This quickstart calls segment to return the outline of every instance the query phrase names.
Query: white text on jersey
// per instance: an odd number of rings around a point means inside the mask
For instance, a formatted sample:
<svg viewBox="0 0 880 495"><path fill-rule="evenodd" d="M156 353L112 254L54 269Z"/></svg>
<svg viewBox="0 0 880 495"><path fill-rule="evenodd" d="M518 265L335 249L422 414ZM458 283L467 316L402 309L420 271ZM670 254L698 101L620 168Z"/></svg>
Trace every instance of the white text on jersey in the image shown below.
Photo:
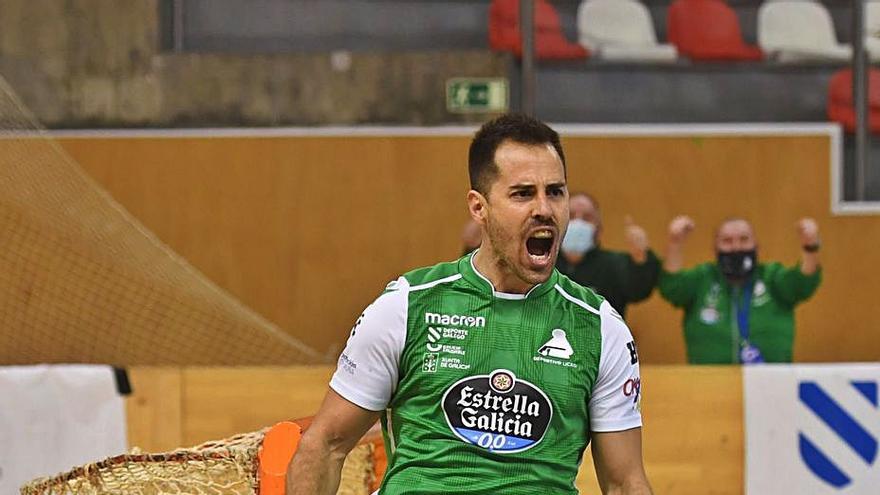
<svg viewBox="0 0 880 495"><path fill-rule="evenodd" d="M486 322L485 317L480 316L476 317L467 315L450 315L426 312L425 317L426 323L438 325L455 325L471 327L485 327Z"/></svg>

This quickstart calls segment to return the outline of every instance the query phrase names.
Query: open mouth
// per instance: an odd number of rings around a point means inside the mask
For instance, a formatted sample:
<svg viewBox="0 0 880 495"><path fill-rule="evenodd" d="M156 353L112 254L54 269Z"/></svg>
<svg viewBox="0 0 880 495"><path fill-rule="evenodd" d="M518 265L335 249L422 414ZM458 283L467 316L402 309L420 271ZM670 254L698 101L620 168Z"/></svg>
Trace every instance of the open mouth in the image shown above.
<svg viewBox="0 0 880 495"><path fill-rule="evenodd" d="M526 247L530 256L534 258L548 258L551 252L554 240L552 231L548 230L537 230L526 241Z"/></svg>

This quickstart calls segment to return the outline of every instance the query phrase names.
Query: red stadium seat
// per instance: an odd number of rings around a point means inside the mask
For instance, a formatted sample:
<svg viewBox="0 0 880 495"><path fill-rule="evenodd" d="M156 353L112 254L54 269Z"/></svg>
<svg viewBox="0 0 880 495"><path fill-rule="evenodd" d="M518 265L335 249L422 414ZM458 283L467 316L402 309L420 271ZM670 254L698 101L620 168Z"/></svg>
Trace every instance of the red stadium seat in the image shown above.
<svg viewBox="0 0 880 495"><path fill-rule="evenodd" d="M570 42L564 36L558 12L547 0L535 0L535 54L537 59L583 59L589 57L589 52L579 44ZM490 6L489 21L489 40L490 46L493 50L511 52L520 58L522 54L522 44L519 28L519 0L494 0Z"/></svg>
<svg viewBox="0 0 880 495"><path fill-rule="evenodd" d="M667 29L669 41L678 48L679 53L694 60L709 61L737 60L742 61L763 59L763 52L756 46L747 45L743 40L738 19L735 12L722 0L675 0L669 8L667 18Z"/></svg>
<svg viewBox="0 0 880 495"><path fill-rule="evenodd" d="M846 131L851 132L855 130L856 117L853 103L852 80L852 69L844 69L835 73L831 80L829 85L827 111L830 120L842 124ZM868 86L869 126L872 133L880 134L880 69L871 68L869 72Z"/></svg>

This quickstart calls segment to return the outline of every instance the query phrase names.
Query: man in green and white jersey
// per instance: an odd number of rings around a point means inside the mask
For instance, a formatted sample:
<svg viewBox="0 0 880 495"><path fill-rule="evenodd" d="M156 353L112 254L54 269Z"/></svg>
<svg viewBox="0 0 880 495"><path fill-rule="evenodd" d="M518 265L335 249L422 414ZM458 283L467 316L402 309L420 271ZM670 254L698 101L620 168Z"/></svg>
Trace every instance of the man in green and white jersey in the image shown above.
<svg viewBox="0 0 880 495"><path fill-rule="evenodd" d="M467 196L469 211L484 233L481 248L455 261L415 270L390 283L383 294L360 316L341 356L324 402L302 439L288 471L287 494L336 494L343 458L377 418L381 418L390 462L378 493L382 495L413 494L576 494L575 478L585 448L591 441L596 471L603 494L651 494L642 464L639 363L635 345L626 325L606 300L555 271L554 265L569 217L564 156L557 133L537 120L519 115L506 115L485 124L476 135L469 150L470 191Z"/></svg>

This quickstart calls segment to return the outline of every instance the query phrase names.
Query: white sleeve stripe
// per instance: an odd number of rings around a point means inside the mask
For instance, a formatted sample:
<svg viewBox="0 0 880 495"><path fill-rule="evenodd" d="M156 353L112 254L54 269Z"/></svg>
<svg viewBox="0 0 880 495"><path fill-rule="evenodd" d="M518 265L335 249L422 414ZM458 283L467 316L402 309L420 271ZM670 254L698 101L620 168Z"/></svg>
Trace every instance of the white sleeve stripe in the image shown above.
<svg viewBox="0 0 880 495"><path fill-rule="evenodd" d="M459 273L454 275L443 278L430 282L422 284L408 287L410 291L416 291L425 289L433 287L442 283L446 283L455 281L461 278L463 274Z"/></svg>
<svg viewBox="0 0 880 495"><path fill-rule="evenodd" d="M563 297L581 307L597 315L601 315L599 311L593 308L585 302L580 300L569 294L557 283L554 287Z"/></svg>
<svg viewBox="0 0 880 495"><path fill-rule="evenodd" d="M399 290L405 290L404 296L403 327L402 340L398 339L395 351L395 365L396 367L392 384L392 396L396 391L400 376L400 361L408 334L409 302L409 293L411 288L408 284L408 281L403 277L399 277L398 281L401 282Z"/></svg>
<svg viewBox="0 0 880 495"><path fill-rule="evenodd" d="M609 347L608 337L604 331L605 330L604 321L600 323L601 340L600 341L600 355L599 366L600 374L606 370L609 365L608 362L610 352L606 352L610 346ZM606 299L602 304L607 304L610 306ZM599 309L602 309L601 305Z"/></svg>
<svg viewBox="0 0 880 495"><path fill-rule="evenodd" d="M386 406L381 402L373 399L346 384L342 381L337 379L335 374L330 382L329 386L342 397L346 400L364 409L377 412L384 410Z"/></svg>
<svg viewBox="0 0 880 495"><path fill-rule="evenodd" d="M619 420L599 420L591 422L591 431L596 432L615 432L628 430L643 427L640 415L638 418L631 418Z"/></svg>

